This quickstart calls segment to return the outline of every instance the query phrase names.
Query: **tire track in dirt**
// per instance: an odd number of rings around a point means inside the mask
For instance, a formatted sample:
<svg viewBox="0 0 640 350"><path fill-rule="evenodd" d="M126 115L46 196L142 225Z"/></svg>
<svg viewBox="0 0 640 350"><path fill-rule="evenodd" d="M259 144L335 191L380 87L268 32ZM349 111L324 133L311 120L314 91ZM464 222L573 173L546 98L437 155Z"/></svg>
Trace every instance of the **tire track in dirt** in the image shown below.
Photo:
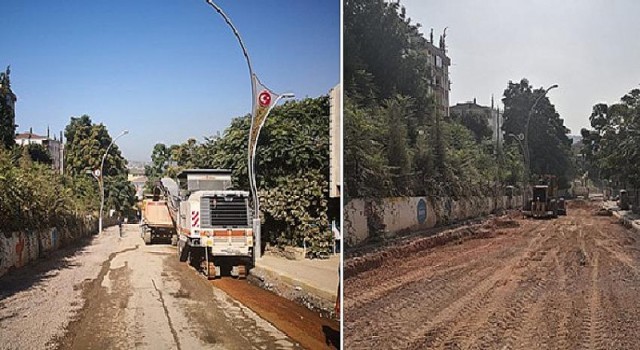
<svg viewBox="0 0 640 350"><path fill-rule="evenodd" d="M474 270L474 266L465 266L447 276L437 276L430 279L414 281L406 285L395 294L386 296L380 299L376 303L372 303L352 311L345 309L345 333L351 334L349 344L345 344L345 348L355 349L359 348L368 349L372 347L386 348L393 347L402 347L400 343L406 339L407 334L417 323L422 322L421 315L429 315L435 313L438 308L444 307L447 303L447 299L463 290L470 288L476 283L476 279L469 279L464 277L470 275ZM371 322L380 319L390 320L383 329L371 328ZM452 281L462 281L462 285L454 285ZM482 278L486 273L482 273L478 278ZM368 344L360 348L360 344ZM431 291L425 294L425 290Z"/></svg>
<svg viewBox="0 0 640 350"><path fill-rule="evenodd" d="M569 216L548 220L518 219L519 227L476 239L466 239L412 253L381 268L360 273L345 280L345 297L355 299L345 301L345 348L362 349L376 348L465 349L640 349L640 307L636 302L640 297L640 241L633 236L638 234L625 229L610 218L593 215L593 204L583 204L579 208L570 209Z"/></svg>
<svg viewBox="0 0 640 350"><path fill-rule="evenodd" d="M486 309L491 302L495 304L501 302L495 300L490 296L496 296L501 300L504 296L495 292L501 285L509 290L509 285L513 285L526 262L530 257L548 238L538 235L527 247L507 261L495 266L493 273L484 279L475 287L461 296L451 305L433 318L431 328L425 332L418 328L410 338L417 338L409 348L456 348L461 339L470 334L464 334L465 330L469 330L469 325L473 324L481 309ZM537 232L539 228L533 230ZM438 332L434 330L444 330ZM455 334L456 330L459 334Z"/></svg>
<svg viewBox="0 0 640 350"><path fill-rule="evenodd" d="M550 280L549 276L541 274L542 270L536 269L536 274L531 273L531 270L527 269L521 280L517 282L516 286L510 289L514 292L505 299L504 308L496 310L489 318L488 323L494 328L494 332L488 332L479 338L472 347L472 349L492 349L496 348L505 349L513 349L517 338L521 334L530 310L532 304L536 302L542 290L546 287ZM545 254L542 259L549 259L549 255Z"/></svg>
<svg viewBox="0 0 640 350"><path fill-rule="evenodd" d="M451 255L451 260L444 260L438 263L432 271L425 271L419 268L433 262L433 258L427 255L423 255L417 259L399 265L408 272L396 276L392 279L380 282L376 277L380 276L379 271L370 271L364 272L358 282L350 285L349 299L344 302L345 309L357 308L376 300L387 294L393 293L407 284L422 279L433 277L436 275L447 275L452 273L461 268L461 264L470 262L475 259L464 261L468 256L475 252L488 249L494 242L490 242L473 248L468 251ZM366 279L370 273L373 278Z"/></svg>
<svg viewBox="0 0 640 350"><path fill-rule="evenodd" d="M588 310L588 317L585 323L588 325L588 331L587 336L585 339L590 349L597 350L609 349L603 337L608 333L603 318L603 314L601 306L601 297L598 284L599 260L599 253L594 251L593 261L593 265L591 273L591 293L589 297Z"/></svg>

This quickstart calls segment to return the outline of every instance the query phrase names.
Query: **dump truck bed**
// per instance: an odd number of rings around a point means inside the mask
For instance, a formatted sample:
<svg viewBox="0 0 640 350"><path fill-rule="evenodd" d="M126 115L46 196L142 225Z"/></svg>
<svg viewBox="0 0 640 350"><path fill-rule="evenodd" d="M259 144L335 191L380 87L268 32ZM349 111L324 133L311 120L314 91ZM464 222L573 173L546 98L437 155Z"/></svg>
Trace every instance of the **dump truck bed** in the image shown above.
<svg viewBox="0 0 640 350"><path fill-rule="evenodd" d="M145 224L151 227L160 227L173 228L173 222L166 201L162 200L155 201L151 200L145 200L144 207L143 216L143 220Z"/></svg>

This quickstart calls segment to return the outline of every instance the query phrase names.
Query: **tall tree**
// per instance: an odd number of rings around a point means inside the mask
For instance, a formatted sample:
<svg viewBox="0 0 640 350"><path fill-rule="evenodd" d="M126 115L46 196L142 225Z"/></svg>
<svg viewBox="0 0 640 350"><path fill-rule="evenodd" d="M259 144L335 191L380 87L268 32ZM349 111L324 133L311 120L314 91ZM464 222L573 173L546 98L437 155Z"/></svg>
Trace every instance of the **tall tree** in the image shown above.
<svg viewBox="0 0 640 350"><path fill-rule="evenodd" d="M409 98L398 95L385 101L384 111L387 128L386 138L387 162L392 172L394 188L400 193L409 193L411 190L411 181L410 177L411 173L411 165L412 161L408 146L407 131L407 120L411 118L413 114L413 101Z"/></svg>
<svg viewBox="0 0 640 350"><path fill-rule="evenodd" d="M15 119L15 112L14 105L16 98L11 89L10 78L10 69L8 66L5 72L0 72L0 144L6 149L12 148L15 144L15 132L16 128Z"/></svg>
<svg viewBox="0 0 640 350"><path fill-rule="evenodd" d="M68 174L77 175L85 174L86 171L100 168L102 157L112 141L111 137L103 124L94 124L89 115L84 115L80 117L72 117L69 124L65 127L65 136L66 140L65 149L65 169ZM110 149L106 157L103 169L106 176L112 176L128 172L126 171L126 160L122 156L117 144L113 144Z"/></svg>
<svg viewBox="0 0 640 350"><path fill-rule="evenodd" d="M145 175L147 178L147 182L145 186L150 193L156 181L160 179L165 174L170 162L171 158L170 150L165 144L161 143L157 143L154 147L151 156L152 165L145 165Z"/></svg>
<svg viewBox="0 0 640 350"><path fill-rule="evenodd" d="M256 150L256 173L263 217L263 232L272 244L302 245L303 241L319 250L328 250L331 239L327 214L328 204L329 148L329 96L321 96L288 103L274 108L261 133ZM232 170L233 186L240 190L248 190L247 155L247 138L250 126L250 115L232 119L231 124L222 134L206 138L204 143L200 144L191 139L182 144L168 147L171 161L176 163L178 168L167 167L165 174L174 175L177 169L188 167L201 168L224 168Z"/></svg>
<svg viewBox="0 0 640 350"><path fill-rule="evenodd" d="M564 122L546 96L541 98L531 113L528 134L528 146L530 155L531 179L534 179L536 175L543 175L548 174L558 176L560 188L567 188L570 180L573 176L570 148L572 141L567 135L570 131L564 126ZM527 120L529 116L529 112L537 99L545 93L543 88L534 90L527 79L523 79L516 83L509 81L502 100L505 107L504 114L504 121L502 129L506 134L520 135L525 133ZM509 143L516 142L508 137L505 141Z"/></svg>
<svg viewBox="0 0 640 350"><path fill-rule="evenodd" d="M473 132L477 142L479 142L492 136L493 133L488 121L491 116L487 113L483 113L478 111L472 110L464 110L466 111L456 112L452 113L451 118L460 123Z"/></svg>
<svg viewBox="0 0 640 350"><path fill-rule="evenodd" d="M601 103L595 105L589 118L592 130L582 129L581 133L584 146L583 153L587 161L596 168L602 177L630 184L636 187L640 187L640 168L637 164L640 160L640 89L635 88L623 96L619 103L609 105Z"/></svg>
<svg viewBox="0 0 640 350"><path fill-rule="evenodd" d="M127 179L127 161L122 155L117 145L113 143L109 149L112 139L104 124L94 124L88 114L80 117L72 117L65 129L66 142L65 147L65 172L73 178L88 177L87 171L100 169L103 156L105 156L102 176L104 186L106 207L120 211L127 215L132 214L132 205L135 201L135 188ZM93 196L99 196L97 192L98 187L90 185L83 179L75 182L80 190L87 191L96 191ZM106 148L109 148L108 152L105 157Z"/></svg>

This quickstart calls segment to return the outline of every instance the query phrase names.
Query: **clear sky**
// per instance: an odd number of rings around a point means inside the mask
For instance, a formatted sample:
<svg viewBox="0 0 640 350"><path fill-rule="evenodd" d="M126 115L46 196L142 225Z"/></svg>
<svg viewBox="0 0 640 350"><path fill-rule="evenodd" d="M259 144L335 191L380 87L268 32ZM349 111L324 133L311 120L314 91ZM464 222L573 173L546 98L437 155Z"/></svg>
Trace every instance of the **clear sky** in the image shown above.
<svg viewBox="0 0 640 350"><path fill-rule="evenodd" d="M0 51L0 69L11 65L12 89L17 96L16 115L19 132L28 131L31 126L36 134L46 134L47 124L56 135L68 124L70 117L88 114L95 123L104 123L113 137L128 128L130 134L121 138L117 142L125 157L135 161L148 161L154 143L181 143L192 137L200 140L226 128L232 118L250 113L251 104L250 80L246 63L236 39L220 15L203 0L144 0L52 1L2 1L2 43ZM238 28L252 59L252 65L262 82L275 92L294 92L298 98L315 97L325 94L339 82L340 2L336 0L294 0L250 1L216 0Z"/></svg>
<svg viewBox="0 0 640 350"><path fill-rule="evenodd" d="M588 118L593 105L600 102L615 103L626 93L640 84L640 44L638 37L640 30L640 1L604 0L539 0L531 1L493 0L489 1L461 0L440 1L402 0L412 21L423 24L422 32L427 35L433 26L435 42L445 27L449 27L447 34L448 53L452 61L450 69L451 86L451 104L477 99L478 103L489 105L491 94L500 100L509 80L518 81L525 76L535 88L558 84L559 88L550 91L548 96L573 134L579 134L580 128L589 126Z"/></svg>

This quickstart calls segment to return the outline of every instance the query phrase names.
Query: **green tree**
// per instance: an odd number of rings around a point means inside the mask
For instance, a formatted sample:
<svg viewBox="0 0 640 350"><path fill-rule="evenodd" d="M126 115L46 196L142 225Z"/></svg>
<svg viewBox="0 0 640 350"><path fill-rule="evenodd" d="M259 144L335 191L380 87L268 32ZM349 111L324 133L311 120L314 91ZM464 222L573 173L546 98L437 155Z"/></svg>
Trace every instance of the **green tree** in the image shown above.
<svg viewBox="0 0 640 350"><path fill-rule="evenodd" d="M70 221L77 220L76 212L84 208L77 208L74 202L72 190L66 184L63 178L46 165L38 163L32 161L27 148L23 148L21 154L17 160L18 164L14 162L10 153L0 147L0 186L3 190L0 193L0 232L8 233L23 229L38 229L63 226Z"/></svg>
<svg viewBox="0 0 640 350"><path fill-rule="evenodd" d="M126 215L131 214L133 202L135 204L135 188L127 179L128 171L126 167L127 161L122 155L118 147L115 143L108 147L113 142L104 124L94 124L88 114L80 117L72 117L65 129L65 173L72 179L68 182L73 186L76 199L88 207L94 209L99 205L100 196L99 189L95 182L87 172L100 168L105 151L109 149L104 161L102 179L104 184L105 202L105 210L114 209Z"/></svg>
<svg viewBox="0 0 640 350"><path fill-rule="evenodd" d="M135 187L128 180L126 174L119 174L115 176L105 177L104 181L105 191L105 208L110 208L114 209L125 216L132 216L134 211L133 207L136 201L135 192Z"/></svg>
<svg viewBox="0 0 640 350"><path fill-rule="evenodd" d="M65 170L67 174L74 175L85 175L87 170L99 169L101 165L101 161L104 153L112 142L112 138L103 124L94 124L88 115L84 115L80 117L72 117L69 124L65 127ZM127 162L122 156L117 144L113 144L109 150L103 166L104 176L113 176L127 172L126 166Z"/></svg>
<svg viewBox="0 0 640 350"><path fill-rule="evenodd" d="M538 175L548 174L557 176L561 188L568 188L570 179L574 176L570 148L572 141L567 135L570 131L564 126L564 122L546 96L539 101L534 109L529 123L528 139L532 180ZM529 112L534 103L544 92L542 88L534 90L526 78L517 83L509 82L502 100L505 107L504 114L504 123L502 129L506 134L524 134ZM516 142L508 137L505 141L509 143Z"/></svg>
<svg viewBox="0 0 640 350"><path fill-rule="evenodd" d="M380 114L372 112L369 108L358 107L351 98L347 96L344 103L344 168L346 193L348 197L358 198L363 197L382 197L390 194L391 182L391 173L388 158L384 153L382 145L384 144L383 131L384 122Z"/></svg>
<svg viewBox="0 0 640 350"><path fill-rule="evenodd" d="M166 171L170 163L171 159L171 155L170 150L164 143L159 143L154 146L151 156L152 165L145 165L145 176L147 177L147 181L145 185L146 192L152 192L152 189L155 183L166 174Z"/></svg>
<svg viewBox="0 0 640 350"><path fill-rule="evenodd" d="M633 89L622 97L619 103L609 105L600 103L593 106L592 114L589 118L592 130L582 129L581 133L584 146L582 151L586 160L593 166L602 177L630 184L635 187L640 187L640 168L637 164L640 159L640 89Z"/></svg>
<svg viewBox="0 0 640 350"><path fill-rule="evenodd" d="M412 117L414 112L412 99L398 95L393 98L386 100L383 111L387 128L385 141L387 157L387 163L390 168L393 182L393 188L400 193L406 194L411 192L411 169L412 156L409 150L407 136L407 121Z"/></svg>
<svg viewBox="0 0 640 350"><path fill-rule="evenodd" d="M189 138L185 143L178 145L174 145L169 148L170 158L175 161L177 165L183 168L193 168L200 162L199 151L200 147L197 143L197 139Z"/></svg>
<svg viewBox="0 0 640 350"><path fill-rule="evenodd" d="M36 162L48 165L52 165L52 160L51 155L48 149L42 145L33 143L22 147L27 149L28 154L29 154L31 159Z"/></svg>
<svg viewBox="0 0 640 350"><path fill-rule="evenodd" d="M488 114L473 110L467 110L460 112L452 113L451 117L456 121L462 124L468 129L473 132L476 142L480 142L485 139L490 138L493 134L492 130L489 124L488 119L491 117Z"/></svg>
<svg viewBox="0 0 640 350"><path fill-rule="evenodd" d="M261 208L264 215L263 230L267 240L273 244L302 245L304 240L315 249L327 250L331 239L327 215L328 197L329 154L329 96L322 97L286 103L273 109L261 132L256 151L256 163L257 183L261 200ZM198 144L193 140L189 140L184 144L170 147L172 160L182 167L209 168L224 168L232 170L234 188L248 191L247 154L247 137L250 125L250 115L232 119L231 125L220 135L206 138L204 143ZM166 173L172 172L170 167Z"/></svg>
<svg viewBox="0 0 640 350"><path fill-rule="evenodd" d="M486 116L472 114L450 118L437 111L435 98L430 89L432 37L428 42L419 31L421 25L412 23L405 10L399 3L380 0L346 0L344 4L344 38L345 46L344 69L345 94L344 111L344 155L345 191L348 197L379 197L419 195L465 197L487 193L491 183L495 180L499 165L493 153L495 148L485 140L492 134Z"/></svg>
<svg viewBox="0 0 640 350"><path fill-rule="evenodd" d="M0 72L0 144L6 149L12 148L15 144L15 132L16 128L15 119L15 111L12 105L15 101L15 96L12 91L10 85L10 70L8 66L5 72Z"/></svg>

